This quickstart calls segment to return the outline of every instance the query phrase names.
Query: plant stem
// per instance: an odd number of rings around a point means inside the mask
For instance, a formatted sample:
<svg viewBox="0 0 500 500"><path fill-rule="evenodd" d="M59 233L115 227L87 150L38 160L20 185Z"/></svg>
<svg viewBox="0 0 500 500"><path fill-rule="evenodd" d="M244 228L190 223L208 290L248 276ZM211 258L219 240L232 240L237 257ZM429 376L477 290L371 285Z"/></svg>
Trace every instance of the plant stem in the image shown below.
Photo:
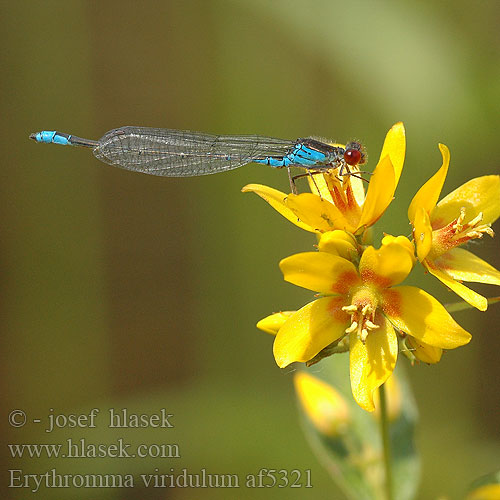
<svg viewBox="0 0 500 500"><path fill-rule="evenodd" d="M380 417L381 435L384 454L385 478L385 487L387 500L393 500L392 487L392 471L391 456L389 432L388 423L387 404L385 388L384 384L379 387L380 405Z"/></svg>

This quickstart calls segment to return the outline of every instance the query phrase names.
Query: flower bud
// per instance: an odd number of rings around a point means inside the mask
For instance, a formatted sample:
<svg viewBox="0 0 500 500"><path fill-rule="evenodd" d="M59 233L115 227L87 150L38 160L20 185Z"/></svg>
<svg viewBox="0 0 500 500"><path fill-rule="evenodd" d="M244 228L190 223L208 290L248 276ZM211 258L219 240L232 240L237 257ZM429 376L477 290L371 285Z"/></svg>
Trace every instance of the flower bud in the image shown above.
<svg viewBox="0 0 500 500"><path fill-rule="evenodd" d="M350 422L350 417L348 405L341 394L329 384L305 372L298 372L294 377L294 384L298 399L305 413L316 429L323 434L327 436L333 437L344 433L346 427Z"/></svg>

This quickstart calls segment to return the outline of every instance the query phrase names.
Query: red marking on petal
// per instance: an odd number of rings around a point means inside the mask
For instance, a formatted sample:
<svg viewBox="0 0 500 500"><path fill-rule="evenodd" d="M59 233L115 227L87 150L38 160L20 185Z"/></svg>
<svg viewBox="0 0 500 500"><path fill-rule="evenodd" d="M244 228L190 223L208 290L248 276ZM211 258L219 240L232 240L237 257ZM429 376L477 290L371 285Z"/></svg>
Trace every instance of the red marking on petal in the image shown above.
<svg viewBox="0 0 500 500"><path fill-rule="evenodd" d="M344 297L333 297L330 302L328 306L328 310L336 322L344 322L348 323L350 320L350 316L345 312L342 309L346 304Z"/></svg>
<svg viewBox="0 0 500 500"><path fill-rule="evenodd" d="M354 212L359 211L360 208L358 203L355 197L350 180L350 176L349 178L349 182L345 182L345 193L347 202L347 206L348 206L350 210Z"/></svg>
<svg viewBox="0 0 500 500"><path fill-rule="evenodd" d="M357 273L348 271L339 275L337 281L333 284L331 288L332 292L341 294L345 295L352 289L354 285L359 285L359 277Z"/></svg>
<svg viewBox="0 0 500 500"><path fill-rule="evenodd" d="M443 219L432 219L431 222L431 226L433 231L439 230L449 224L447 222Z"/></svg>
<svg viewBox="0 0 500 500"><path fill-rule="evenodd" d="M346 205L346 201L344 195L344 191L343 191L336 185L330 192L331 195L333 200L334 205L342 212L345 212L347 208Z"/></svg>
<svg viewBox="0 0 500 500"><path fill-rule="evenodd" d="M361 278L363 282L372 284L379 288L387 288L391 285L391 281L389 278L383 277L377 274L371 269L364 269L361 273Z"/></svg>
<svg viewBox="0 0 500 500"><path fill-rule="evenodd" d="M396 317L401 317L402 313L402 305L401 296L396 290L392 289L386 289L383 294L383 301L382 308L385 313L389 316Z"/></svg>
<svg viewBox="0 0 500 500"><path fill-rule="evenodd" d="M439 260L438 262L432 261L428 262L429 268L445 271L453 266L450 265L453 260L452 256L447 253L443 254L439 256Z"/></svg>

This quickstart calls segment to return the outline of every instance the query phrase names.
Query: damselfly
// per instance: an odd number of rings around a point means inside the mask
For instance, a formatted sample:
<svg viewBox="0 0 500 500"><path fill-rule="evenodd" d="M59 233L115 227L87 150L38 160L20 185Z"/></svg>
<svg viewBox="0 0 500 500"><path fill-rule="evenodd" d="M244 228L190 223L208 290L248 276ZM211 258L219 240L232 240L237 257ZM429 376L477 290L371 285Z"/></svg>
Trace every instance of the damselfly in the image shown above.
<svg viewBox="0 0 500 500"><path fill-rule="evenodd" d="M298 167L304 169L309 173L323 172L330 169L339 168L339 176L350 172L349 168L365 163L365 155L363 147L357 142L350 142L344 147L330 145L313 138L303 138L292 141L256 135L214 135L205 133L153 128L127 126L108 131L99 141L84 139L76 136L55 131L44 131L32 134L29 137L40 143L51 143L92 148L94 155L103 162L123 168L152 175L172 177L200 176L230 170L252 162L268 165L277 168L288 167L291 183L290 167Z"/></svg>

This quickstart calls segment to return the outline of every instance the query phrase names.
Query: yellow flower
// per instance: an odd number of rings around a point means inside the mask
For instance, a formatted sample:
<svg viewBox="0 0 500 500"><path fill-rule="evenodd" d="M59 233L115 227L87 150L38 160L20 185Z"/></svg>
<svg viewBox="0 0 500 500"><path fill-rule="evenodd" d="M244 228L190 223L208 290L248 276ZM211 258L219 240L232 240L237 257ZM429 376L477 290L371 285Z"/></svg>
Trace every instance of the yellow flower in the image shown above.
<svg viewBox="0 0 500 500"><path fill-rule="evenodd" d="M323 434L332 437L336 436L345 432L346 427L350 422L350 415L349 408L343 397L335 388L323 381L305 372L297 372L294 377L294 384L298 399L307 416L318 430Z"/></svg>
<svg viewBox="0 0 500 500"><path fill-rule="evenodd" d="M394 369L398 352L398 331L401 336L410 335L421 343L441 349L453 349L469 342L471 335L460 327L437 300L423 290L410 286L394 287L405 279L411 270L415 261L413 246L407 238L386 236L379 250L369 245L361 255L358 269L353 262L328 251L308 252L296 254L282 260L280 266L286 281L313 291L319 292L322 296L301 308L284 321L277 333L274 344L274 354L277 365L283 368L294 362L309 362L329 345L348 336L350 355L350 373L352 393L358 404L367 411L374 411L373 392L388 379ZM318 246L322 246L323 235Z"/></svg>
<svg viewBox="0 0 500 500"><path fill-rule="evenodd" d="M286 194L266 186L255 184L249 184L242 189L243 192L254 192L260 196L282 215L299 227L311 232L322 233L338 229L358 235L378 220L391 202L403 168L406 144L404 127L402 123L397 123L388 131L378 163L372 175L366 196L362 179L356 176L357 169L353 171L354 175L345 175L339 178L337 169L314 175L308 180L312 193L294 194Z"/></svg>
<svg viewBox="0 0 500 500"><path fill-rule="evenodd" d="M448 148L444 145L439 145L443 160L442 165L438 172L423 185L414 197L408 209L408 216L413 226L418 258L427 270L471 305L483 311L487 309L487 299L464 285L462 281L500 285L500 272L486 262L468 251L457 247L473 239L481 238L483 234L494 235L490 225L500 216L500 175L491 175L475 178L462 185L437 203L447 174L450 157Z"/></svg>

